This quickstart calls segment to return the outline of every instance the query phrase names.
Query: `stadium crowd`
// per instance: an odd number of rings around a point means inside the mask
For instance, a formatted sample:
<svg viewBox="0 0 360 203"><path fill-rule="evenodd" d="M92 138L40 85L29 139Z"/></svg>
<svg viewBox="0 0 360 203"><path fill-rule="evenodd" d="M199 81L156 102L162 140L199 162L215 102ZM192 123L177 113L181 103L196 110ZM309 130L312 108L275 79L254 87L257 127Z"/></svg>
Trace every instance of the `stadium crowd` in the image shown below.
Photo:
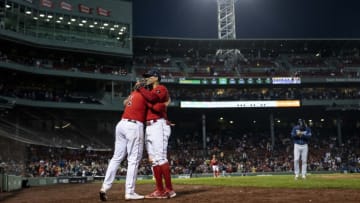
<svg viewBox="0 0 360 203"><path fill-rule="evenodd" d="M222 136L216 133L207 139L207 150L200 149L202 144L198 136L187 134L184 138L174 137L169 147L169 159L171 163L172 174L195 174L211 173L210 163L211 155L216 154L220 162L220 167L223 175L230 175L235 172L245 174L255 172L291 172L293 169L293 157L291 140L288 133L279 133L274 146L271 146L269 135L265 133L249 133L238 136ZM4 159L0 161L7 172L19 175L21 174L30 177L45 176L102 176L105 174L108 162L112 155L112 151L95 151L85 146L81 149L75 149L55 148L32 145L28 149L28 160L25 162L18 162ZM360 146L360 140L358 135L349 136L343 144L339 144L336 136L325 133L327 136L318 134L312 137L310 145L308 164L309 171L337 171L360 172L360 151L356 146ZM144 175L151 175L151 170L150 165L146 158L146 153L144 155L139 168L139 174ZM126 175L126 163L119 168L117 175Z"/></svg>

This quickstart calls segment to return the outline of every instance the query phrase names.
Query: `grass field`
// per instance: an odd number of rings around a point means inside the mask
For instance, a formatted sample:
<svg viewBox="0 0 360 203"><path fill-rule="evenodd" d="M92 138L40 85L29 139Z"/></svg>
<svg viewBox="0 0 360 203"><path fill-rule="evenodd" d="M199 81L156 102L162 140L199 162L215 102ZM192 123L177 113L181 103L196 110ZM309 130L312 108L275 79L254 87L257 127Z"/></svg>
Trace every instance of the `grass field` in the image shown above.
<svg viewBox="0 0 360 203"><path fill-rule="evenodd" d="M206 178L178 179L173 179L173 184L180 184L199 185L222 186L249 187L281 188L299 188L306 189L315 188L322 189L320 188L347 189L360 189L360 174L315 174L313 175L308 175L306 180L299 179L295 181L293 175L284 175L262 176L238 176L234 177ZM138 180L136 184L145 184L154 183L154 180ZM122 183L124 181L117 181Z"/></svg>

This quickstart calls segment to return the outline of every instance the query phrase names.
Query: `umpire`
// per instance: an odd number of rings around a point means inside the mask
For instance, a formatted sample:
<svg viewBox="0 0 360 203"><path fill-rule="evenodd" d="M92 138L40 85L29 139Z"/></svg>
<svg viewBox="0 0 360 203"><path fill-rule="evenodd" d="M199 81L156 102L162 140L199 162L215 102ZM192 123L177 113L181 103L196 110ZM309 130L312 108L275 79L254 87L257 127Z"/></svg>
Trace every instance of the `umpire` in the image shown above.
<svg viewBox="0 0 360 203"><path fill-rule="evenodd" d="M299 177L300 172L299 168L299 164L300 156L301 156L302 163L302 167L301 174L303 179L306 179L307 167L308 147L308 142L312 134L311 135L311 130L310 128L303 119L298 119L298 124L293 127L291 132L291 136L293 140L294 144L294 167L295 179L296 181Z"/></svg>

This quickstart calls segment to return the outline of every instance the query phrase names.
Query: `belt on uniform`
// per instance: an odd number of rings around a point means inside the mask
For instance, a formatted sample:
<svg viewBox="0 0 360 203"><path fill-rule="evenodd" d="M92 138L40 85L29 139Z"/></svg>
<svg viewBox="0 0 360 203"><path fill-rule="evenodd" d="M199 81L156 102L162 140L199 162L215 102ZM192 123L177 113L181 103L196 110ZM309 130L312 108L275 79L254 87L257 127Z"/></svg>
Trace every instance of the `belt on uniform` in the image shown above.
<svg viewBox="0 0 360 203"><path fill-rule="evenodd" d="M154 120L150 120L146 121L146 125L148 126L153 124L153 123L157 122L157 119L152 119Z"/></svg>
<svg viewBox="0 0 360 203"><path fill-rule="evenodd" d="M159 120L161 119L152 119L154 120L150 120L146 121L146 126L149 126L155 123ZM165 120L167 125L171 125L171 122L167 120ZM163 120L162 118L161 120Z"/></svg>
<svg viewBox="0 0 360 203"><path fill-rule="evenodd" d="M135 120L129 119L123 119L126 120L128 122L137 123L139 121Z"/></svg>

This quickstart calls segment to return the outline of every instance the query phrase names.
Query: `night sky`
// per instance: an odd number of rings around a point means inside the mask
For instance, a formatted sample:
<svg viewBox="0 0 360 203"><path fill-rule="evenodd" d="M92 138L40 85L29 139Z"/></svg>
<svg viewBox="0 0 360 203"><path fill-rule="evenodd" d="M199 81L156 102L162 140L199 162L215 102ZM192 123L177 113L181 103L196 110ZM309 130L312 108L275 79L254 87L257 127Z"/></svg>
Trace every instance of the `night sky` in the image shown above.
<svg viewBox="0 0 360 203"><path fill-rule="evenodd" d="M236 17L237 39L251 38L360 38L360 0L242 0L238 0L236 4ZM189 38L217 38L217 5L216 0L133 0L133 10L134 36L141 36L182 37Z"/></svg>

